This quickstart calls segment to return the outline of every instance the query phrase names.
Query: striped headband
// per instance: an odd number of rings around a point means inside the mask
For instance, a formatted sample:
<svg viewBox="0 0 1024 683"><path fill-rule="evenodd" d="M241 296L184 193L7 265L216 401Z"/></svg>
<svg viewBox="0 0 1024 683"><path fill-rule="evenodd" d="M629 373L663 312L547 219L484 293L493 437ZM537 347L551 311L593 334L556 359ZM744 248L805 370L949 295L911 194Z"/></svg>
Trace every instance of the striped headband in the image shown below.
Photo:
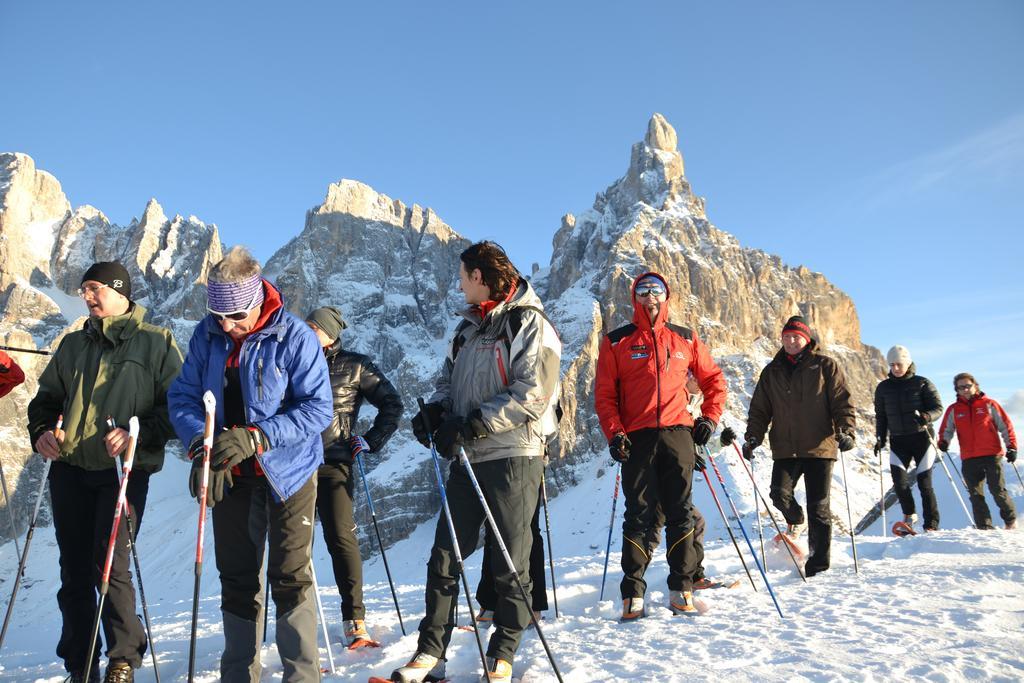
<svg viewBox="0 0 1024 683"><path fill-rule="evenodd" d="M228 314L252 310L261 304L264 299L264 291L261 274L257 273L250 278L236 282L215 282L211 281L207 282L208 296L208 310L215 313Z"/></svg>

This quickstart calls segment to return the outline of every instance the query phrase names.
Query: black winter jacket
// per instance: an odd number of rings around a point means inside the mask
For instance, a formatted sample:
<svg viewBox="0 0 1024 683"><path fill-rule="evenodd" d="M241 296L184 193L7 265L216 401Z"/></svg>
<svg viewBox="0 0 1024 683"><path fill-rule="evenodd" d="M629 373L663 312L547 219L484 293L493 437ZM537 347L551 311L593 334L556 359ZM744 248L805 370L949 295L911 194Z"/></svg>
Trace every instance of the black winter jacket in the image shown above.
<svg viewBox="0 0 1024 683"><path fill-rule="evenodd" d="M915 367L912 362L905 374L899 378L895 377L890 373L888 378L880 382L876 388L874 402L877 439L884 445L888 434L895 436L908 435L926 431L928 426L941 417L943 410L941 398L934 384L926 378L915 374ZM919 412L921 417L915 416L915 411Z"/></svg>
<svg viewBox="0 0 1024 683"><path fill-rule="evenodd" d="M325 350L333 397L333 420L322 434L325 461L329 463L352 462L352 455L348 442L364 398L378 409L373 425L363 436L373 452L378 452L397 429L403 410L400 395L392 384L367 356L343 350L339 340Z"/></svg>

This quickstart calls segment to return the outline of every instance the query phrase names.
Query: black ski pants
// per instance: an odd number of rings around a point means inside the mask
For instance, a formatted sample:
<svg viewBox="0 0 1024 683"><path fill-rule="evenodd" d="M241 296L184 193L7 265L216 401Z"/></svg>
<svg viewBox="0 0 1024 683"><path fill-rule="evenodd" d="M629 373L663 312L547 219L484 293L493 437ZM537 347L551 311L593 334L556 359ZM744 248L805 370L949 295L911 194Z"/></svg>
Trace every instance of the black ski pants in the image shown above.
<svg viewBox="0 0 1024 683"><path fill-rule="evenodd" d="M806 490L809 554L804 573L810 577L830 567L831 520L830 495L832 472L835 460L821 458L794 458L775 461L773 465L770 496L775 507L780 510L788 524L799 524L805 521L804 509L795 501L794 492L797 482L803 476Z"/></svg>
<svg viewBox="0 0 1024 683"><path fill-rule="evenodd" d="M316 477L312 477L291 497L281 503L274 501L264 476L235 476L233 486L212 510L216 560L222 586L221 609L248 621L257 621L263 612L263 559L269 533L269 552L267 571L277 616L290 611L303 600L313 582L309 570L316 491Z"/></svg>
<svg viewBox="0 0 1024 683"><path fill-rule="evenodd" d="M630 457L622 466L622 486L624 497L623 537L621 566L623 571L620 592L623 599L644 596L647 586L644 575L651 558L649 550L650 535L657 527L659 507L664 516L669 570L668 585L669 590L691 590L697 566L693 543L694 530L691 501L695 448L689 427L679 427L641 429L628 434L631 444Z"/></svg>
<svg viewBox="0 0 1024 683"><path fill-rule="evenodd" d="M696 567L693 580L698 581L706 576L705 569L703 565L704 555L704 536L706 528L706 520L698 508L691 503L691 513L693 520L694 532L685 543L692 539L692 546ZM656 526L647 536L648 555L652 556L660 544L661 536L661 529L664 525L664 515L659 508L656 514Z"/></svg>
<svg viewBox="0 0 1024 683"><path fill-rule="evenodd" d="M56 651L68 672L79 673L85 671L90 638L98 604L98 595L119 488L114 459L109 470L92 471L61 462L53 462L49 473L53 521L59 552L61 585L56 595L62 618L62 628ZM147 648L146 633L136 613L135 592L130 571L130 545L126 520L122 516L116 539L108 589L101 618L102 632L89 668L96 668L105 638L108 660L124 660L134 668L139 668ZM130 476L126 494L135 531L139 532L148 492L149 473L135 469Z"/></svg>
<svg viewBox="0 0 1024 683"><path fill-rule="evenodd" d="M915 506L911 489L912 483L908 471L912 460L917 465L916 476L922 501L923 521L925 529L939 529L939 511L932 480L935 461L935 453L931 445L931 440L927 432L918 432L910 435L893 435L890 440L890 449L891 453L890 468L894 487L904 515L911 515L915 513Z"/></svg>
<svg viewBox="0 0 1024 683"><path fill-rule="evenodd" d="M992 518L990 510L985 500L983 487L986 482L989 490L999 509L1002 520L1007 524L1016 521L1016 508L1006 488L1003 467L1004 457L995 455L968 458L962 460L962 470L967 486L972 506L975 525L980 529L992 528Z"/></svg>
<svg viewBox="0 0 1024 683"><path fill-rule="evenodd" d="M365 615L361 553L356 535L356 526L353 513L354 483L353 464L341 462L321 465L318 471L317 499L316 504L324 538L331 556L335 580L341 599L343 620L363 619Z"/></svg>
<svg viewBox="0 0 1024 683"><path fill-rule="evenodd" d="M539 457L512 457L473 464L473 469L522 584L528 595L533 587L528 566L533 538L530 528L543 475L543 459ZM425 593L425 615L419 626L418 651L440 657L446 652L454 625L454 612L459 593L459 569L443 509L436 525L434 542L428 563ZM524 629L530 624L530 606L526 604L495 540L490 557L497 595L493 627L486 655L512 662ZM458 545L464 559L476 549L485 516L480 500L461 464L452 462L446 486L446 494Z"/></svg>
<svg viewBox="0 0 1024 683"><path fill-rule="evenodd" d="M529 572L532 582L531 600L533 612L542 612L547 610L549 606L547 601L544 546L539 523L541 504L538 504L531 523L531 530L533 537L529 563ZM490 527L486 527L480 580L476 592L476 599L481 609L494 610L497 602L497 596L492 565L492 548L495 544ZM500 560L499 566L503 566L504 562Z"/></svg>

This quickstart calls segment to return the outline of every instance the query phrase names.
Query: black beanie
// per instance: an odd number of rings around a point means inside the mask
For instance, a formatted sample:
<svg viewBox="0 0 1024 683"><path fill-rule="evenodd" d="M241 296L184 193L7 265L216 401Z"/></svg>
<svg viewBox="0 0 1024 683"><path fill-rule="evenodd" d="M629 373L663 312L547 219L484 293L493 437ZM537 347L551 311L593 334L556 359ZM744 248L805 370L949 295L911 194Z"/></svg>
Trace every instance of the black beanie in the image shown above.
<svg viewBox="0 0 1024 683"><path fill-rule="evenodd" d="M102 283L131 300L131 281L128 271L117 261L95 263L83 274L81 282L83 283L90 280Z"/></svg>
<svg viewBox="0 0 1024 683"><path fill-rule="evenodd" d="M797 315L789 318L783 328L782 333L794 333L804 337L809 343L812 339L811 330L802 316Z"/></svg>
<svg viewBox="0 0 1024 683"><path fill-rule="evenodd" d="M340 336L342 329L347 327L341 313L337 308L327 306L316 309L306 317L306 321L314 324L332 340L337 340Z"/></svg>

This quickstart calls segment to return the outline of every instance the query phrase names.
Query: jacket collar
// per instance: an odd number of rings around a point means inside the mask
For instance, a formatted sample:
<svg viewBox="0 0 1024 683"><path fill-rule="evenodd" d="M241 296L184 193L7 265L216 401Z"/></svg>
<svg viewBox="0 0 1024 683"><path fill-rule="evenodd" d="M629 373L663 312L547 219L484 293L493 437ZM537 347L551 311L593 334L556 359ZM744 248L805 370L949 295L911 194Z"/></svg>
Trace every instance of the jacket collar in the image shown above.
<svg viewBox="0 0 1024 683"><path fill-rule="evenodd" d="M96 339L105 339L115 346L134 335L144 317L146 309L138 303L132 302L127 312L123 314L101 318L89 317L83 325L83 329L89 337Z"/></svg>

